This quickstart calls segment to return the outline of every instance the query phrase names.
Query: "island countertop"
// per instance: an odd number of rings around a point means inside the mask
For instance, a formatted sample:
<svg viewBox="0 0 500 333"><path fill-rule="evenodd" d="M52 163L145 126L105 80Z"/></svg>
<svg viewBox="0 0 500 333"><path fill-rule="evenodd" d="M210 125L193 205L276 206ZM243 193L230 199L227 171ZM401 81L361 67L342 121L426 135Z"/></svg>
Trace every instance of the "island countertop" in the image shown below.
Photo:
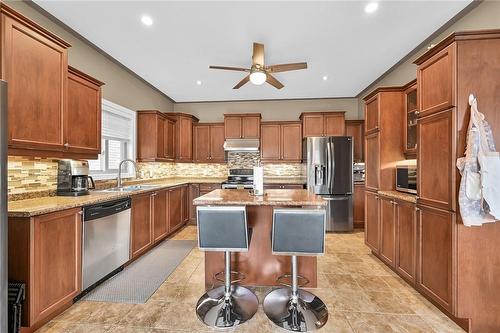
<svg viewBox="0 0 500 333"><path fill-rule="evenodd" d="M192 200L194 205L234 205L257 206L326 206L328 203L319 196L302 189L271 189L265 190L263 196L254 196L247 190L225 189L218 189Z"/></svg>

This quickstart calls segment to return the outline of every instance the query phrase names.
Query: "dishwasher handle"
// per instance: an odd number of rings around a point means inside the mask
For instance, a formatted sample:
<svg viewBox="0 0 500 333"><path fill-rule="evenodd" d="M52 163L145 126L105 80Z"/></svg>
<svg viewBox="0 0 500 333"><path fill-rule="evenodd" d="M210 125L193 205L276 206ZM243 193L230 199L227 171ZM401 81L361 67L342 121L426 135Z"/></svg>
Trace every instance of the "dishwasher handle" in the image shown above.
<svg viewBox="0 0 500 333"><path fill-rule="evenodd" d="M83 221L88 221L116 214L131 208L131 198L123 199L114 201L102 203L94 205L83 207Z"/></svg>

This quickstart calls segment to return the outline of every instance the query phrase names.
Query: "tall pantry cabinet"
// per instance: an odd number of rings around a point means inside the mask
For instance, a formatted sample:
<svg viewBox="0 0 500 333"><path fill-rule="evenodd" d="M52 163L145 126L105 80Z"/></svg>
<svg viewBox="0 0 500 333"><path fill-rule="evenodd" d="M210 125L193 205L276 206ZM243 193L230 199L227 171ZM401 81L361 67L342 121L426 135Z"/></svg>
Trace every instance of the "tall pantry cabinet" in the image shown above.
<svg viewBox="0 0 500 333"><path fill-rule="evenodd" d="M418 107L417 125L418 197L418 242L417 289L471 332L500 332L500 279L494 277L500 276L500 222L492 223L477 227L467 227L462 224L457 200L460 181L460 175L455 165L457 158L464 155L470 113L469 94L473 94L477 98L479 110L484 114L492 129L497 149L500 145L500 92L499 88L500 68L500 30L455 32L416 60Z"/></svg>

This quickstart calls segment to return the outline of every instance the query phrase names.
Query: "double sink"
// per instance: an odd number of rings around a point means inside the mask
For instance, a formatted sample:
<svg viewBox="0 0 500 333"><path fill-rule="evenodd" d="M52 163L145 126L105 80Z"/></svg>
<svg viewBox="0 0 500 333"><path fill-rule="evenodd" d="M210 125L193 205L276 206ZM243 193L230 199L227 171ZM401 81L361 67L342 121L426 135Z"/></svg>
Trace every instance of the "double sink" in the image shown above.
<svg viewBox="0 0 500 333"><path fill-rule="evenodd" d="M149 190L161 187L161 185L141 184L139 185L132 185L120 187L116 187L103 190L101 191L104 192L131 192L143 190Z"/></svg>

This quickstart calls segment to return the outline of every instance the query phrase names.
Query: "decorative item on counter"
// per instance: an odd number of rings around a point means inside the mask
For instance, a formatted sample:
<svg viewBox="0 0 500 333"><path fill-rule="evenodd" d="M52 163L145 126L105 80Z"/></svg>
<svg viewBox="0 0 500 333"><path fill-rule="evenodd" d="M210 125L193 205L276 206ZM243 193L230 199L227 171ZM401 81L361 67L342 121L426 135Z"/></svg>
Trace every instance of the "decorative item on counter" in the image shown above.
<svg viewBox="0 0 500 333"><path fill-rule="evenodd" d="M253 167L253 183L254 187L253 191L254 195L259 196L263 196L264 194L264 190L263 186L264 182L264 168L261 166L257 167Z"/></svg>

